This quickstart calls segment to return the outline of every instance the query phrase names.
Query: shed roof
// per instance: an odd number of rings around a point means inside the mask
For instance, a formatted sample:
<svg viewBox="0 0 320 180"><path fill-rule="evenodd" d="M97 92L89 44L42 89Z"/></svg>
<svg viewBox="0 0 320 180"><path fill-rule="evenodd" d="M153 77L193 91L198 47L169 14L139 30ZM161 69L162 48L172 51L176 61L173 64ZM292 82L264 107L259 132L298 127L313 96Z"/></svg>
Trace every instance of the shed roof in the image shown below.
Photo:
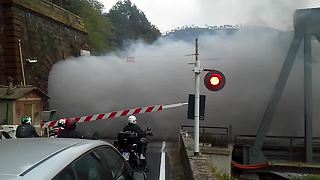
<svg viewBox="0 0 320 180"><path fill-rule="evenodd" d="M34 86L23 86L13 87L9 93L8 92L8 86L6 86L0 85L0 99L12 100L16 100L19 99L23 97L27 94L33 91L34 91L41 96L45 98L49 99L49 96L38 88Z"/></svg>

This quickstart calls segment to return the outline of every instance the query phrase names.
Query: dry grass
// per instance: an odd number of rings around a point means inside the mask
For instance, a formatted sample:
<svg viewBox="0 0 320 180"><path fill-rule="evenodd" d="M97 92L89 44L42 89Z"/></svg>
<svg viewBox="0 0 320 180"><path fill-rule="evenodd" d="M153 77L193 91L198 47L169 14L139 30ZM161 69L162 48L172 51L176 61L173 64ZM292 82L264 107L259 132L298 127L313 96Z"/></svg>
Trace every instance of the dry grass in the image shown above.
<svg viewBox="0 0 320 180"><path fill-rule="evenodd" d="M320 175L309 175L307 176L306 176L298 178L293 178L293 180L320 180Z"/></svg>
<svg viewBox="0 0 320 180"><path fill-rule="evenodd" d="M229 175L218 170L217 167L213 166L214 165L209 165L209 168L213 174L217 179L218 180L235 180L235 178Z"/></svg>

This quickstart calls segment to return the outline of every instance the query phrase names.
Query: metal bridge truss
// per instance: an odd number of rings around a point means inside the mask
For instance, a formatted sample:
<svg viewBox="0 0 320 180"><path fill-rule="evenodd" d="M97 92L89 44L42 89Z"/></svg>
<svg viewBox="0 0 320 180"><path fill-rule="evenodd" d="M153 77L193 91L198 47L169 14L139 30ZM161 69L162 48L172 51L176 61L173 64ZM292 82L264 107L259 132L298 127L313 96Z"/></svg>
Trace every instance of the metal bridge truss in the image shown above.
<svg viewBox="0 0 320 180"><path fill-rule="evenodd" d="M271 97L264 114L262 122L260 124L253 147L250 150L246 164L254 164L268 161L263 152L262 153L262 148L276 110L279 104L280 99L288 78L301 43L303 42L304 48L304 125L305 123L304 132L304 139L305 161L311 163L313 159L312 114L312 73L311 60L312 58L311 38L314 37L320 41L320 8L315 8L311 9L300 9L295 11L293 19L294 23L294 36L277 81Z"/></svg>

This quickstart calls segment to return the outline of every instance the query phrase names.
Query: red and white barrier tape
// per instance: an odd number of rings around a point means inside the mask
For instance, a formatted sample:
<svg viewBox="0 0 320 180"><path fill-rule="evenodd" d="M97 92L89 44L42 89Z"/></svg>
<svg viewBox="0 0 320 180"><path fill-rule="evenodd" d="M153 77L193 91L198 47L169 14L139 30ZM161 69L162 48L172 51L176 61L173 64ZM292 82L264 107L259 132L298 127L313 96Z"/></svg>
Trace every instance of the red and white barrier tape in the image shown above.
<svg viewBox="0 0 320 180"><path fill-rule="evenodd" d="M98 120L114 118L122 116L126 116L139 114L146 113L161 111L164 109L179 107L188 104L186 103L178 103L176 104L164 105L146 106L148 107L129 109L120 111L116 111L107 113L91 115L83 116L82 117L68 118L69 119L75 119L78 123L83 122L88 122ZM41 124L41 128L48 127L54 127L58 125L58 121L52 121L48 122Z"/></svg>

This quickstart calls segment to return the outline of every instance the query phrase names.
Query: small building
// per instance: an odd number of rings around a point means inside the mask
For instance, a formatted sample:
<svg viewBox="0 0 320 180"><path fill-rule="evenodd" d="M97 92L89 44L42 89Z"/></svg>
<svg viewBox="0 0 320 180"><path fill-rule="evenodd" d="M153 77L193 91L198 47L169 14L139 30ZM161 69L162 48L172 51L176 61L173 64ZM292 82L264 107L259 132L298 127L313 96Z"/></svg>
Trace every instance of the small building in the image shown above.
<svg viewBox="0 0 320 180"><path fill-rule="evenodd" d="M45 93L38 88L34 86L19 86L13 87L12 85L6 86L0 85L0 125L16 125L21 124L20 119L24 116L28 116L32 118L32 124L39 128L41 120L41 114L44 108L45 104L49 98Z"/></svg>

